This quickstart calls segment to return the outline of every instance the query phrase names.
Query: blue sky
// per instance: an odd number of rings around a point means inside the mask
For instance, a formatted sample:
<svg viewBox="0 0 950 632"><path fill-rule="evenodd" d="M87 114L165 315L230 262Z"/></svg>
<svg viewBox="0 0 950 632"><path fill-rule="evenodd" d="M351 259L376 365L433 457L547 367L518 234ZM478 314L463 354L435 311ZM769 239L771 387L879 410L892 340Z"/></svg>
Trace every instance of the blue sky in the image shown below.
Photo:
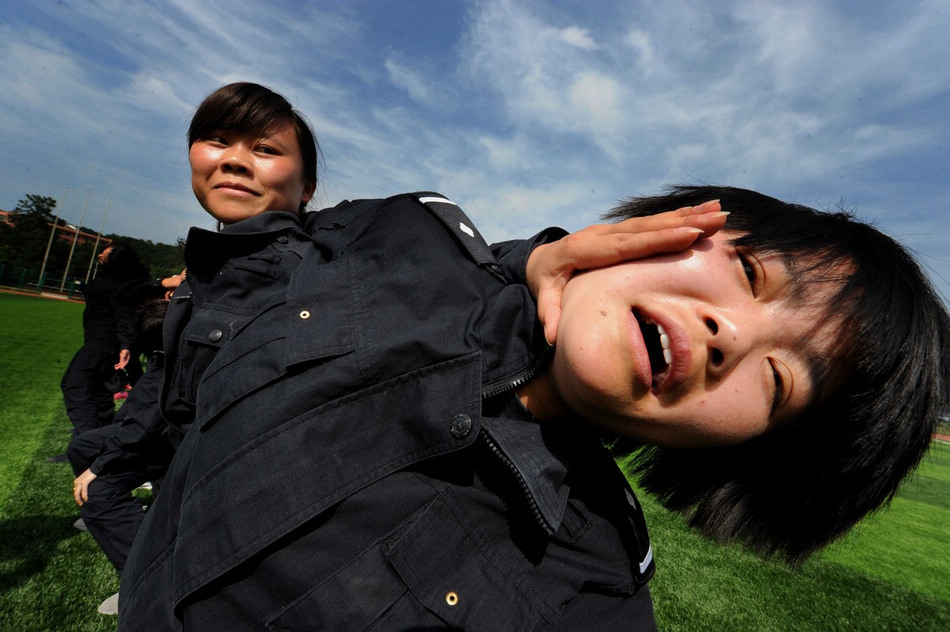
<svg viewBox="0 0 950 632"><path fill-rule="evenodd" d="M0 1L0 208L11 210L28 192L61 198L63 217L76 222L89 192L84 224L97 229L108 207L105 231L165 242L185 236L189 225L212 226L191 195L184 137L192 112L207 92L236 79L261 82L286 95L313 123L324 154L316 207L348 198L378 197L409 190L438 190L463 205L490 241L527 235L548 224L580 229L624 196L657 193L665 184L706 182L748 187L787 200L827 209L841 203L913 248L945 297L950 294L948 195L950 180L950 2L936 0L867 3L854 1L567 1L348 0L339 2L139 0Z"/></svg>

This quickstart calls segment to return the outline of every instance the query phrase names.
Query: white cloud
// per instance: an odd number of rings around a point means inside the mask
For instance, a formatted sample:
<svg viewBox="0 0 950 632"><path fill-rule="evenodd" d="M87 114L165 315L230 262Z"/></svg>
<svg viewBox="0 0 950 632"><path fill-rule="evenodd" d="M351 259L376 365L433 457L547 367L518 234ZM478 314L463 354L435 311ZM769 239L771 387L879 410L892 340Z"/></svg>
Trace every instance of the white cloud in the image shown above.
<svg viewBox="0 0 950 632"><path fill-rule="evenodd" d="M431 103L433 98L432 91L434 87L431 80L416 73L407 67L392 59L388 59L385 63L385 67L389 74L391 81L397 86L405 90L414 101L421 104L426 105Z"/></svg>
<svg viewBox="0 0 950 632"><path fill-rule="evenodd" d="M572 106L579 116L587 122L587 126L592 130L603 130L609 133L616 129L621 123L621 119L623 114L620 108L623 98L623 91L619 83L614 79L596 72L584 72L578 74L569 88L569 93Z"/></svg>
<svg viewBox="0 0 950 632"><path fill-rule="evenodd" d="M586 50L594 50L597 46L594 40L590 35L587 29L572 26L562 29L556 29L555 32L563 41L579 49Z"/></svg>
<svg viewBox="0 0 950 632"><path fill-rule="evenodd" d="M648 79L657 75L661 68L650 33L635 27L629 30L624 39L625 43L633 50L634 56L633 63L635 63L640 75L644 79Z"/></svg>

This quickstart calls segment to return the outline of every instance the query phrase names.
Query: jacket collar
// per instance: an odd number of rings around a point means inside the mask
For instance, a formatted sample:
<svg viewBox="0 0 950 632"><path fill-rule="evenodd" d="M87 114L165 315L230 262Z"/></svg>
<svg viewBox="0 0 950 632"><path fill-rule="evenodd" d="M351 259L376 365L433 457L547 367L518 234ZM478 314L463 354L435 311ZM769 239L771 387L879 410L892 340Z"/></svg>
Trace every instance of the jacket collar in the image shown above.
<svg viewBox="0 0 950 632"><path fill-rule="evenodd" d="M270 211L261 213L247 219L224 226L215 234L222 235L229 235L273 233L301 226L301 216L297 213Z"/></svg>
<svg viewBox="0 0 950 632"><path fill-rule="evenodd" d="M297 213L281 212L265 212L247 219L225 226L219 231L213 231L196 227L192 227L189 231L185 249L185 261L190 274L198 274L205 271L215 271L230 258L252 253L275 240L278 235L301 231L300 217Z"/></svg>
<svg viewBox="0 0 950 632"><path fill-rule="evenodd" d="M559 529L563 520L570 489L567 479L570 468L592 458L603 458L604 450L599 438L579 420L572 422L540 422L529 414L513 394L508 399L503 418L485 415L481 421L486 437L496 454L521 481L523 489L541 527L552 534Z"/></svg>

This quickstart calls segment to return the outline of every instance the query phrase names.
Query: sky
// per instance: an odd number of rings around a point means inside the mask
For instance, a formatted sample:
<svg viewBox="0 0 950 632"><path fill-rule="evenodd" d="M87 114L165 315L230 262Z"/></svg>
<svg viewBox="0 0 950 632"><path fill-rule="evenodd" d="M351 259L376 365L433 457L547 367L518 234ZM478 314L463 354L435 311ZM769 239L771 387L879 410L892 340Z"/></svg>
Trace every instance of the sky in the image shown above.
<svg viewBox="0 0 950 632"><path fill-rule="evenodd" d="M438 190L462 206L489 241L527 236L548 225L579 230L625 197L659 193L666 185L712 183L752 188L779 198L823 209L845 207L912 248L944 297L950 296L950 215L944 211L950 191L950 6L949 0L858 1L718 0L714 2L619 0L588 1L472 0L219 1L215 0L0 0L0 209L12 210L27 193L54 197L64 219L107 232L172 244L192 226L214 226L191 194L185 135L193 110L208 93L230 81L257 81L285 95L312 123L322 150L316 209L339 201L419 190Z"/></svg>

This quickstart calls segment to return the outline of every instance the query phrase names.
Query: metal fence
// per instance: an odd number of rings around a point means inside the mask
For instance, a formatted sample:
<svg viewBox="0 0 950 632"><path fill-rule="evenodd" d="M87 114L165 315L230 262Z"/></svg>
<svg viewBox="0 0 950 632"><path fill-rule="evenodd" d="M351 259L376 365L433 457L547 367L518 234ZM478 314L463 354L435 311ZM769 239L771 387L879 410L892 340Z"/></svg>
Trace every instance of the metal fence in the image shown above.
<svg viewBox="0 0 950 632"><path fill-rule="evenodd" d="M0 263L0 287L27 292L56 294L68 298L82 298L81 289L81 278L68 277L64 280L61 276L55 276L48 273L40 280L40 270L27 268Z"/></svg>

